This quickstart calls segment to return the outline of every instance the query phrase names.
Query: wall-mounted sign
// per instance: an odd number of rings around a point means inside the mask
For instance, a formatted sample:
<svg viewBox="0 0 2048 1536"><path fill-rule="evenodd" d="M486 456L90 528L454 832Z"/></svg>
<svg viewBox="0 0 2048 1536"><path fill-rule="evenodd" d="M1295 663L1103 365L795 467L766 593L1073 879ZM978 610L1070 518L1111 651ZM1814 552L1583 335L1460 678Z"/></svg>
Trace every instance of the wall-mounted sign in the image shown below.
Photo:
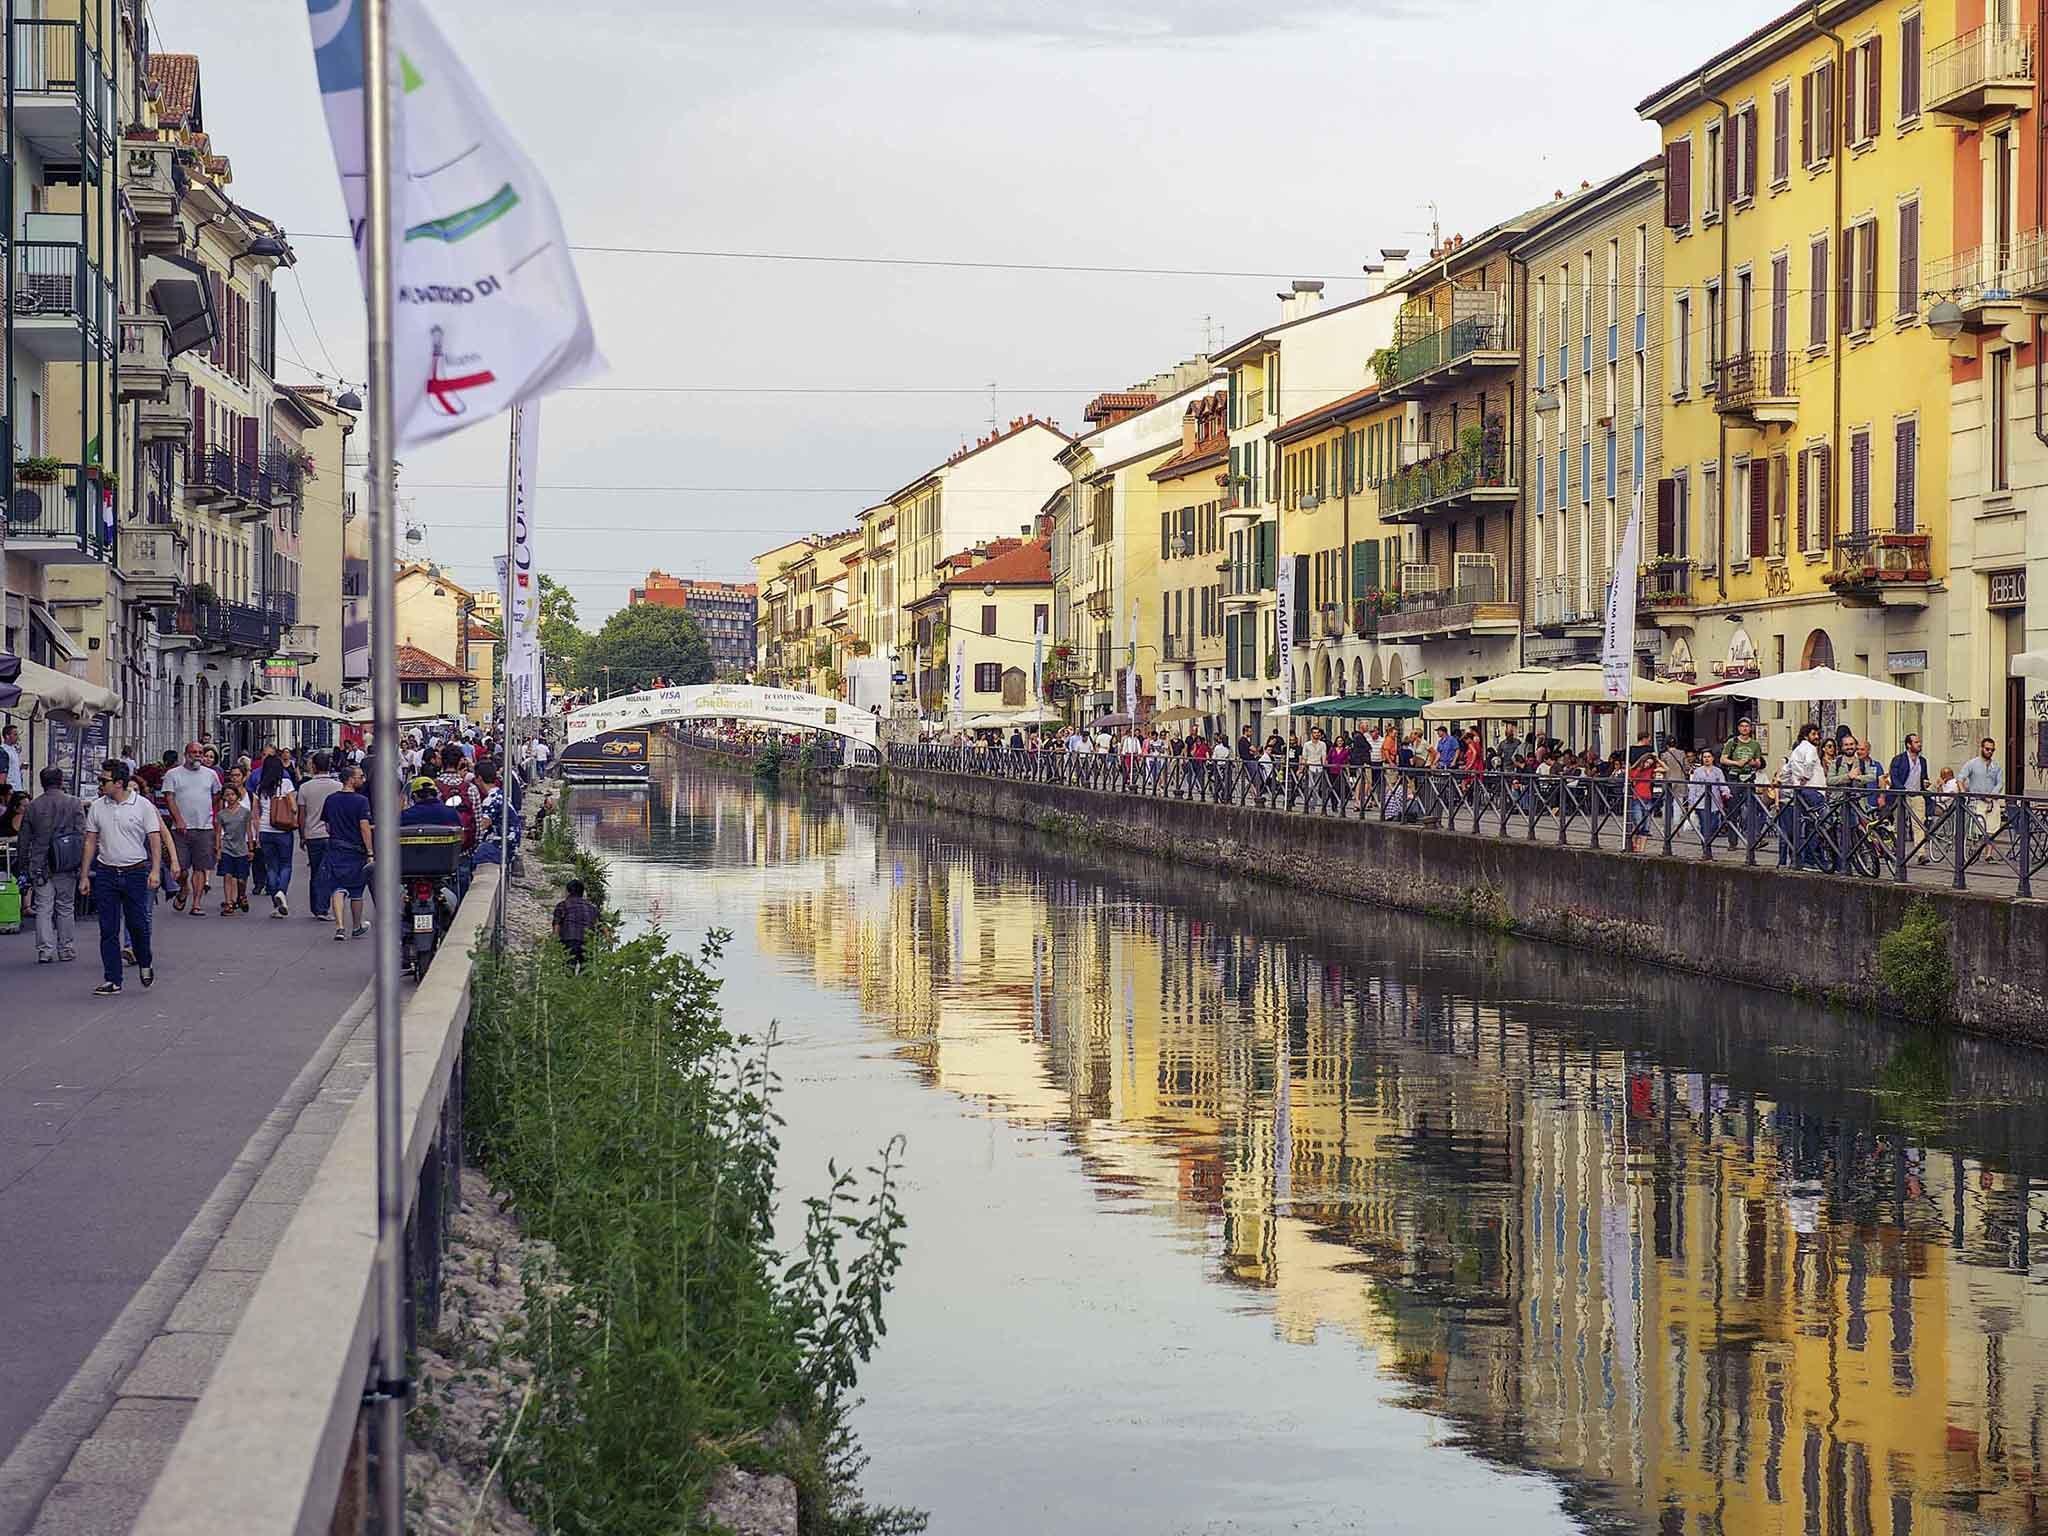
<svg viewBox="0 0 2048 1536"><path fill-rule="evenodd" d="M1731 636L1726 659L1719 674L1726 680L1742 680L1756 677L1759 671L1756 650L1753 642L1744 629L1738 627Z"/></svg>
<svg viewBox="0 0 2048 1536"><path fill-rule="evenodd" d="M295 679L299 674L299 663L294 659L273 657L265 659L260 666L263 677L271 679Z"/></svg>
<svg viewBox="0 0 2048 1536"><path fill-rule="evenodd" d="M1988 575L1988 588L1987 607L1994 608L2024 607L2027 600L2026 568L2019 568L1993 572Z"/></svg>
<svg viewBox="0 0 2048 1536"><path fill-rule="evenodd" d="M1887 672L1893 674L1903 674L1927 671L1930 654L1924 650L1910 651L1892 651L1887 653Z"/></svg>

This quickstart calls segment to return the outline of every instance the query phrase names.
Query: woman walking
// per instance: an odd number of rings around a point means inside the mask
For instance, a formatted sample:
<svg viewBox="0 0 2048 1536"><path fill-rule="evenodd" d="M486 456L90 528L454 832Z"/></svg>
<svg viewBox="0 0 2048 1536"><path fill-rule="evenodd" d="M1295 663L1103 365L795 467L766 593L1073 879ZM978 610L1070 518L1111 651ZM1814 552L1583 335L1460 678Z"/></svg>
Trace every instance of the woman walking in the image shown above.
<svg viewBox="0 0 2048 1536"><path fill-rule="evenodd" d="M290 916L287 895L291 879L293 842L299 824L296 788L281 757L274 751L266 754L254 780L255 817L264 864L263 883L273 905L273 917L281 919Z"/></svg>

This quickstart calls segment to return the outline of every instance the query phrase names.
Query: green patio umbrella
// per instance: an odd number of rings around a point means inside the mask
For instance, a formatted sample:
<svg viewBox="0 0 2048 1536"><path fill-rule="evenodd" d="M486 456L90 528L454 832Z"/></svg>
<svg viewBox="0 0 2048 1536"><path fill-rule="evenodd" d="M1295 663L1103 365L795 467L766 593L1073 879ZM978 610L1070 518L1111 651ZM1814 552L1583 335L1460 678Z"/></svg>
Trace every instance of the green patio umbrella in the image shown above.
<svg viewBox="0 0 2048 1536"><path fill-rule="evenodd" d="M1412 719L1420 717L1424 707L1422 701L1406 694L1356 694L1319 702L1307 708L1297 707L1295 712L1336 719Z"/></svg>

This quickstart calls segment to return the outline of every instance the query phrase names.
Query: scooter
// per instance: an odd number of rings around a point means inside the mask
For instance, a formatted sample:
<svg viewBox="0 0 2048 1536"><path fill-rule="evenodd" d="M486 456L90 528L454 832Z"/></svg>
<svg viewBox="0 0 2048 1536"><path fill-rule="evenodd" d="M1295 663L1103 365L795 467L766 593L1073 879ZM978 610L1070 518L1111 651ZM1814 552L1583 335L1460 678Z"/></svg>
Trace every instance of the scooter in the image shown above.
<svg viewBox="0 0 2048 1536"><path fill-rule="evenodd" d="M454 881L462 851L462 834L459 827L418 826L399 829L403 910L402 946L406 968L416 981L422 980L451 924L455 908Z"/></svg>

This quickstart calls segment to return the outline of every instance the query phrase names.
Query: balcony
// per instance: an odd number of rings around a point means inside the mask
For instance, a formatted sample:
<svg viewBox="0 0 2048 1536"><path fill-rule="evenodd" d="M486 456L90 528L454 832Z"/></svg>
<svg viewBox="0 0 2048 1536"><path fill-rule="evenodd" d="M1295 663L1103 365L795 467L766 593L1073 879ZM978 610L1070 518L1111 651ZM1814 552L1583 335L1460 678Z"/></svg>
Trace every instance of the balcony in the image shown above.
<svg viewBox="0 0 2048 1536"><path fill-rule="evenodd" d="M1380 380L1380 399L1387 402L1418 399L1432 392L1464 382L1477 373L1515 367L1519 357L1506 331L1503 296L1496 290L1452 290L1453 317L1447 326L1426 315L1415 328L1404 318L1388 370L1391 376Z"/></svg>
<svg viewBox="0 0 2048 1536"><path fill-rule="evenodd" d="M121 184L122 192L134 217L140 242L146 251L176 251L183 243L178 218L184 176L176 161L177 146L169 142L129 142L123 147L125 171Z"/></svg>
<svg viewBox="0 0 2048 1536"><path fill-rule="evenodd" d="M1459 449L1444 448L1381 482L1379 514L1382 523L1416 522L1427 516L1514 502L1518 494L1502 434L1496 424L1479 440Z"/></svg>
<svg viewBox="0 0 2048 1536"><path fill-rule="evenodd" d="M1395 610L1379 617L1378 638L1403 643L1468 634L1481 635L1514 634L1520 623L1514 603L1503 601L1494 581L1484 581L1432 591L1403 593Z"/></svg>
<svg viewBox="0 0 2048 1536"><path fill-rule="evenodd" d="M1655 557L1639 569L1638 606L1656 624L1667 618L1678 621L1686 628L1692 624L1692 612L1698 603L1693 591L1694 565L1682 557Z"/></svg>
<svg viewBox="0 0 2048 1536"><path fill-rule="evenodd" d="M319 625L315 623L290 623L282 628L276 648L277 654L299 661L316 661L319 656Z"/></svg>
<svg viewBox="0 0 2048 1536"><path fill-rule="evenodd" d="M1923 282L1929 292L1952 298L1962 312L1965 331L1972 337L2000 331L2016 345L2031 341L2032 317L2048 312L2048 233L2038 229L2022 232L2011 240L1970 249L1929 266ZM1976 341L1958 337L1955 347L1961 356L1976 357Z"/></svg>
<svg viewBox="0 0 2048 1536"><path fill-rule="evenodd" d="M1554 635L1600 626L1604 617L1591 600L1592 584L1576 575L1555 574L1534 578L1528 585L1529 622L1532 628Z"/></svg>
<svg viewBox="0 0 2048 1536"><path fill-rule="evenodd" d="M106 558L109 520L96 473L78 465L22 462L13 466L6 506L6 553L45 564L90 564Z"/></svg>
<svg viewBox="0 0 2048 1536"><path fill-rule="evenodd" d="M11 58L15 132L36 146L46 160L97 167L102 152L109 146L114 117L112 87L78 20L17 19L13 23Z"/></svg>
<svg viewBox="0 0 2048 1536"><path fill-rule="evenodd" d="M1976 123L1993 116L2033 106L2035 90L2035 32L2031 27L1995 23L1982 26L1928 52L1925 103L1929 110L1964 123Z"/></svg>
<svg viewBox="0 0 2048 1536"><path fill-rule="evenodd" d="M128 597L133 601L157 605L175 604L181 587L184 564L183 541L171 527L133 523L118 530L118 566L124 578Z"/></svg>
<svg viewBox="0 0 2048 1536"><path fill-rule="evenodd" d="M299 603L298 594L287 591L265 593L261 606L278 620L282 626L292 626L298 623Z"/></svg>
<svg viewBox="0 0 2048 1536"><path fill-rule="evenodd" d="M158 316L122 316L120 325L119 374L119 398L124 401L161 400L167 392L172 371L168 354L169 324Z"/></svg>
<svg viewBox="0 0 2048 1536"><path fill-rule="evenodd" d="M46 363L80 363L107 350L115 310L112 286L91 262L81 241L25 239L15 242L13 307L16 346Z"/></svg>
<svg viewBox="0 0 2048 1536"><path fill-rule="evenodd" d="M1161 648L1161 655L1163 662L1171 664L1185 664L1194 662L1194 642L1192 637L1185 635L1170 635L1163 637Z"/></svg>
<svg viewBox="0 0 2048 1536"><path fill-rule="evenodd" d="M224 448L197 449L188 455L185 491L192 502L238 520L251 521L268 516L268 477L260 474L253 464L238 460Z"/></svg>
<svg viewBox="0 0 2048 1536"><path fill-rule="evenodd" d="M1356 639L1375 640L1379 637L1381 618L1387 613L1398 609L1398 594L1383 591L1355 601L1351 604L1351 632Z"/></svg>
<svg viewBox="0 0 2048 1536"><path fill-rule="evenodd" d="M1085 605L1086 610L1091 616L1106 617L1113 615L1113 592L1106 589L1097 589L1086 594Z"/></svg>
<svg viewBox="0 0 2048 1536"><path fill-rule="evenodd" d="M190 438L193 424L193 387L189 377L174 371L167 378L165 388L159 398L141 400L137 408L137 432L142 443L183 442Z"/></svg>
<svg viewBox="0 0 2048 1536"><path fill-rule="evenodd" d="M1836 538L1826 582L1845 602L1855 606L1926 608L1934 582L1930 554L1930 536L1925 533L1887 533L1865 532L1844 534Z"/></svg>
<svg viewBox="0 0 2048 1536"><path fill-rule="evenodd" d="M1737 353L1715 362L1715 407L1718 413L1739 424L1755 427L1797 424L1796 362L1787 351L1767 353Z"/></svg>
<svg viewBox="0 0 2048 1536"><path fill-rule="evenodd" d="M286 505L299 500L303 494L304 471L300 460L289 450L275 449L263 457L258 489L262 499L270 506Z"/></svg>
<svg viewBox="0 0 2048 1536"><path fill-rule="evenodd" d="M1317 614L1314 629L1315 638L1329 640L1342 640L1348 632L1347 618L1344 608L1339 605L1325 605Z"/></svg>
<svg viewBox="0 0 2048 1536"><path fill-rule="evenodd" d="M189 598L174 608L159 609L159 632L167 638L185 640L206 646L269 653L275 650L280 628L276 618L261 607L217 601L194 601Z"/></svg>

